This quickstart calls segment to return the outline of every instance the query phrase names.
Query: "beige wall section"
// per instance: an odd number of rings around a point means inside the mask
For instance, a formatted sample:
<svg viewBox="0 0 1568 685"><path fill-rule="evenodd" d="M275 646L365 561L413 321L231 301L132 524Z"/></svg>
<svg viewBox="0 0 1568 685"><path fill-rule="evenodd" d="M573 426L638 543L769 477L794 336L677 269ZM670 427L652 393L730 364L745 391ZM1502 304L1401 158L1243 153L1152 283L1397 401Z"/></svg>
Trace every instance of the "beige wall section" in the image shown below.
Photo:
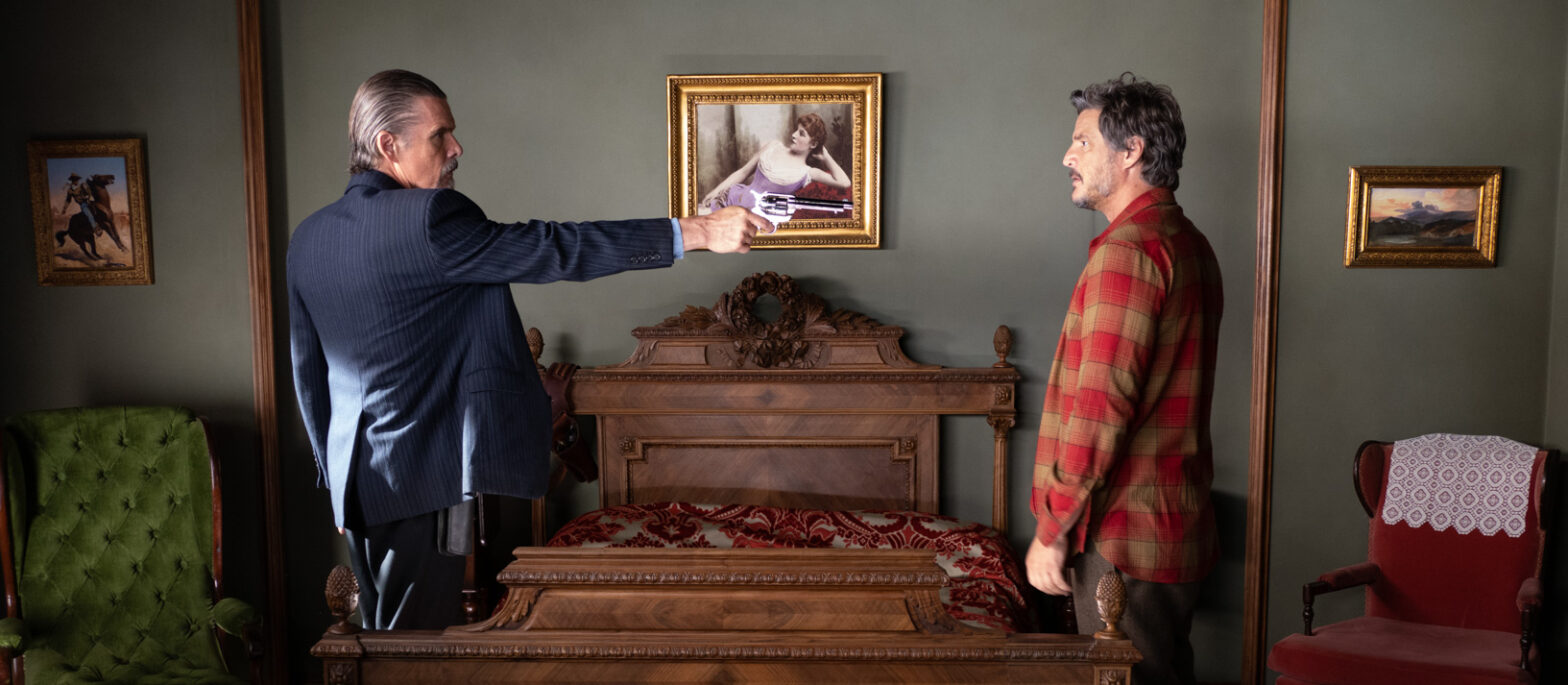
<svg viewBox="0 0 1568 685"><path fill-rule="evenodd" d="M1027 487L1042 386L1073 282L1104 219L1071 206L1061 161L1075 114L1067 98L1071 90L1130 70L1172 86L1184 106L1190 140L1179 200L1213 242L1226 273L1228 304L1216 414L1217 487L1227 545L1196 630L1204 679L1229 681L1239 674L1242 551L1261 11L1250 3L884 2L476 2L433 7L426 3L289 3L280 8L281 69L272 76L281 93L286 184L273 190L288 206L278 219L293 225L343 192L344 118L357 82L377 70L398 65L432 76L448 93L466 151L458 185L496 219L662 216L667 194L665 75L713 73L880 72L886 74L883 167L883 248L876 250L794 250L759 252L742 258L696 253L672 269L626 274L594 282L515 287L524 322L547 332L547 359L599 365L623 361L633 348L630 329L678 313L685 304L708 305L754 270L790 273L831 302L907 328L908 350L918 360L954 365L990 365L994 327L1012 325L1018 342L1015 360L1025 375L1012 500L1020 550L1028 530ZM977 419L947 425L944 497L950 509L971 520L989 519L989 427ZM302 441L286 442L291 487L307 487L310 476ZM322 566L296 566L294 577L320 578ZM583 488L574 507L592 496Z"/></svg>
<svg viewBox="0 0 1568 685"><path fill-rule="evenodd" d="M1565 6L1554 1L1512 3L1506 12L1462 0L1371 4L1347 0L1291 3L1288 51L1273 535L1269 641L1300 630L1300 585L1335 567L1364 559L1367 525L1350 483L1350 458L1361 440L1402 438L1433 432L1500 434L1527 442L1564 441L1562 413L1545 416L1550 321L1559 322L1552 350L1562 359L1563 297L1551 302L1555 244L1561 243L1558 182L1563 131ZM1498 263L1494 269L1347 269L1342 266L1348 167L1352 165L1503 165ZM1318 600L1319 624L1360 612L1362 595L1352 592ZM1561 636L1551 646L1561 657Z"/></svg>

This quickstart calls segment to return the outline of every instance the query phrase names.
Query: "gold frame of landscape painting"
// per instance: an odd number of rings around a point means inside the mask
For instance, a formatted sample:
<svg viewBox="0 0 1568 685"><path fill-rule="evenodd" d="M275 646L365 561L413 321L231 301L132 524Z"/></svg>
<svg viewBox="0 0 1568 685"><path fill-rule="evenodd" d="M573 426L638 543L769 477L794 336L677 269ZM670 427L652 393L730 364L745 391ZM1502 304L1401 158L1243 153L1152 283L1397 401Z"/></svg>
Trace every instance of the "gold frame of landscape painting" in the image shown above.
<svg viewBox="0 0 1568 685"><path fill-rule="evenodd" d="M38 279L41 285L150 285L153 281L152 258L148 218L144 144L139 138L119 139L32 141L27 145Z"/></svg>
<svg viewBox="0 0 1568 685"><path fill-rule="evenodd" d="M777 232L757 236L753 248L876 248L880 246L880 189L882 73L848 73L844 74L674 75L667 76L669 140L669 204L671 216L691 217L739 203L776 222Z"/></svg>
<svg viewBox="0 0 1568 685"><path fill-rule="evenodd" d="M1495 267L1496 261L1497 212L1502 167L1426 167L1352 166L1350 172L1345 259L1346 267Z"/></svg>

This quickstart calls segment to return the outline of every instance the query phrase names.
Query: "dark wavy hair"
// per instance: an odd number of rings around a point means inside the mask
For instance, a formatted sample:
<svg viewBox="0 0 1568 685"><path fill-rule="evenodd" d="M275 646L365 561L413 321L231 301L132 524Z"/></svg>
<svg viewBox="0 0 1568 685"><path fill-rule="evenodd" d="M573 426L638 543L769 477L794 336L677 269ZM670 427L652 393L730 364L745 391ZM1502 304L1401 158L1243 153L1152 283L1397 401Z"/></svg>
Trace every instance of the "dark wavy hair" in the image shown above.
<svg viewBox="0 0 1568 685"><path fill-rule="evenodd" d="M1099 123L1101 134L1114 151L1124 151L1128 140L1135 135L1144 141L1142 176L1152 186L1177 190L1186 140L1185 130L1179 105L1168 87L1139 79L1129 71L1116 79L1094 84L1071 93L1071 101L1078 112L1094 109L1100 110Z"/></svg>

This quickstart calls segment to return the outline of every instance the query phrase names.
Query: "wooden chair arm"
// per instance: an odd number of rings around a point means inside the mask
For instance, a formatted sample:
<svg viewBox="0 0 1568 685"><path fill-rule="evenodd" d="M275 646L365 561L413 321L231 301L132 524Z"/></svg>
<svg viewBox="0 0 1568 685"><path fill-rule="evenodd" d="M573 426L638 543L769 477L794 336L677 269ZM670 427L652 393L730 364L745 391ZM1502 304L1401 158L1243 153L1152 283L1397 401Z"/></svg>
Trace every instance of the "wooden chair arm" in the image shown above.
<svg viewBox="0 0 1568 685"><path fill-rule="evenodd" d="M1516 600L1518 610L1522 612L1540 607L1543 601L1543 597L1539 579L1535 577L1529 577L1522 582Z"/></svg>
<svg viewBox="0 0 1568 685"><path fill-rule="evenodd" d="M1535 641L1534 636L1537 615L1539 614L1543 599L1539 579L1535 577L1529 577L1522 582L1517 598L1517 606L1521 614L1521 634L1520 641L1521 657L1519 669L1539 675L1532 667L1531 649Z"/></svg>
<svg viewBox="0 0 1568 685"><path fill-rule="evenodd" d="M1380 568L1374 563L1366 562L1356 564L1340 568L1323 574L1317 580L1328 585L1327 589L1317 594L1370 584L1380 578Z"/></svg>
<svg viewBox="0 0 1568 685"><path fill-rule="evenodd" d="M1304 635L1311 636L1314 613L1313 605L1316 596L1353 587L1371 584L1380 578L1380 569L1375 563L1363 562L1331 571L1322 575L1315 581L1304 584L1302 593L1303 607Z"/></svg>

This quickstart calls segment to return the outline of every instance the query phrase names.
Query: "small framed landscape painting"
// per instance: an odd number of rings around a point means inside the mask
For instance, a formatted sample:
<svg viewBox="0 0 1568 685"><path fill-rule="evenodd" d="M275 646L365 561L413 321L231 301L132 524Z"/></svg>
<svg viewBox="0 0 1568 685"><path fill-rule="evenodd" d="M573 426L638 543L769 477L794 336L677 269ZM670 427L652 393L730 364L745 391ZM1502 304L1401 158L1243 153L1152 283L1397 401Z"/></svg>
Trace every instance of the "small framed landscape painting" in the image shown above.
<svg viewBox="0 0 1568 685"><path fill-rule="evenodd" d="M1345 266L1349 267L1495 267L1498 199L1502 167L1422 167L1352 166L1350 173Z"/></svg>

